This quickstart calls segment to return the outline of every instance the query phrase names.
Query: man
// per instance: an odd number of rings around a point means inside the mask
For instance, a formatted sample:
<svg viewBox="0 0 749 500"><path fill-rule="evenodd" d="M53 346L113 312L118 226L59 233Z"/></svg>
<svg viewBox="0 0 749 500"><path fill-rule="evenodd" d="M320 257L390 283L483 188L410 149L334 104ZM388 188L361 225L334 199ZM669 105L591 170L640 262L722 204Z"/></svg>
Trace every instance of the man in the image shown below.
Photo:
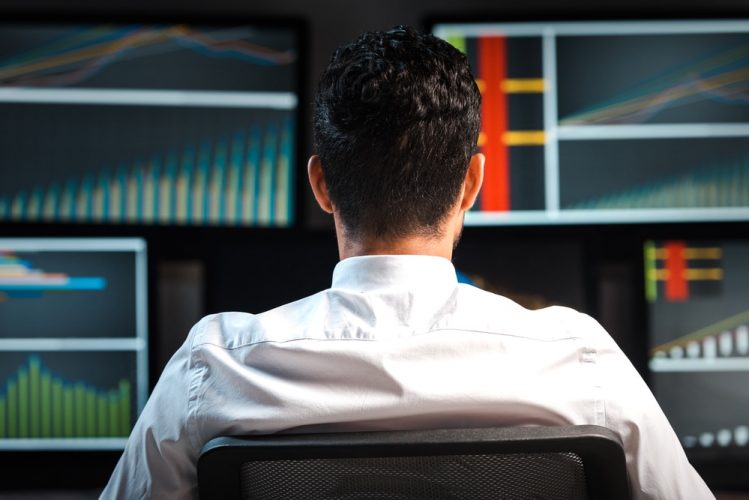
<svg viewBox="0 0 749 500"><path fill-rule="evenodd" d="M215 436L260 433L402 429L512 425L598 424L612 428L624 441L632 490L637 498L713 498L686 458L679 442L649 390L609 335L592 318L563 307L530 312L507 299L458 282L450 258L461 232L464 214L475 201L483 179L484 156L473 153L479 130L480 96L464 55L441 40L401 27L382 33L368 33L336 52L322 77L316 100L314 131L317 154L308 161L309 182L320 206L334 218L341 261L335 268L331 289L261 314L226 313L206 317L193 328L184 345L169 362L134 430L103 497L190 497L196 495L196 463L201 446Z"/></svg>

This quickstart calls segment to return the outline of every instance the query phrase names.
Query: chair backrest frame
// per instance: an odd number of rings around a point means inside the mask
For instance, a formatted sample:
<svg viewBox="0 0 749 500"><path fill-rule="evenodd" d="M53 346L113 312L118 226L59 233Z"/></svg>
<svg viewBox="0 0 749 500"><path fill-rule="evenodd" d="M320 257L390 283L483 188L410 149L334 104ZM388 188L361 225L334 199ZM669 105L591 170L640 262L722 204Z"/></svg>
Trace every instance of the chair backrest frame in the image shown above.
<svg viewBox="0 0 749 500"><path fill-rule="evenodd" d="M585 470L589 498L630 499L624 451L619 437L611 430L600 426L580 425L576 426L482 428L307 434L280 434L214 438L203 447L198 462L198 487L201 500L214 498L241 499L240 468L243 463L252 460L270 460L373 457L435 455L537 453L575 453L582 459Z"/></svg>

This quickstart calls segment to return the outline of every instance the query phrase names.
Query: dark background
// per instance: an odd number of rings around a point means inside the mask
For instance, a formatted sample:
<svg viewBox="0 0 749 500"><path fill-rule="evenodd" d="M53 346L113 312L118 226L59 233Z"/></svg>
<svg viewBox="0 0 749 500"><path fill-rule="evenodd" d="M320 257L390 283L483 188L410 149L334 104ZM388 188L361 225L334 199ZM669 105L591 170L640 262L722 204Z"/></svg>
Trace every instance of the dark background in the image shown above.
<svg viewBox="0 0 749 500"><path fill-rule="evenodd" d="M305 190L300 205L298 226L293 230L75 225L0 225L0 236L142 236L149 244L149 310L152 384L175 349L180 345L192 324L204 314L225 310L258 312L327 288L337 255L332 225ZM570 1L498 2L494 0L379 0L276 0L269 2L230 0L114 0L93 3L81 0L52 1L0 0L0 15L26 20L37 16L73 18L91 14L114 20L155 17L178 20L216 16L226 19L292 17L304 20L308 29L301 104L304 111L302 156L296 160L297 177L302 178L305 158L311 150L309 127L309 105L317 78L335 48L365 30L388 28L399 23L424 27L429 18L504 21L523 20L693 18L749 18L749 4L739 0L697 1ZM467 228L455 258L456 266L469 274L484 277L488 286L530 304L559 303L582 309L600 320L644 375L648 342L646 309L643 301L642 248L643 239L749 237L749 226L745 223L713 223L646 226ZM0 453L1 490L88 488L103 487L119 455L115 453L40 454L36 453ZM697 464L711 486L749 491L748 479L742 476L746 462L718 460Z"/></svg>

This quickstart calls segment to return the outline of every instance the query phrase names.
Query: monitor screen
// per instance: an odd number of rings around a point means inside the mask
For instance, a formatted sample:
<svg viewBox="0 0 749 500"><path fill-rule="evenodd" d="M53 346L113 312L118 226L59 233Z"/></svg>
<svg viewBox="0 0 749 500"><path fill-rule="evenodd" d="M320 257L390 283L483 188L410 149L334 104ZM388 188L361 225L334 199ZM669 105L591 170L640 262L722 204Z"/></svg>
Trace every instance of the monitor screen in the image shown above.
<svg viewBox="0 0 749 500"><path fill-rule="evenodd" d="M576 224L748 220L749 212L749 21L674 21L618 22L510 23L437 23L432 31L465 53L473 69L482 97L482 122L478 145L487 158L484 188L474 211L469 213L465 223L479 225L530 224Z"/></svg>
<svg viewBox="0 0 749 500"><path fill-rule="evenodd" d="M139 239L0 239L0 450L27 449L118 449L123 447L137 416L145 404L148 389L147 354L146 243Z"/></svg>
<svg viewBox="0 0 749 500"><path fill-rule="evenodd" d="M749 324L749 240L708 241L698 240L669 240L665 241L648 241L645 245L645 292L649 306L650 356L649 364L652 387L656 397L686 449L696 456L708 456L733 454L749 458Z"/></svg>
<svg viewBox="0 0 749 500"><path fill-rule="evenodd" d="M525 239L518 237L510 239L503 235L469 228L454 252L453 261L460 281L506 297L529 309L538 309L556 305L560 305L590 312L584 269L585 264L583 244L571 238L541 238Z"/></svg>
<svg viewBox="0 0 749 500"><path fill-rule="evenodd" d="M282 26L169 24L85 24L0 22L0 163L0 221L35 222L157 224L163 225L288 226L294 222L295 199L294 178L299 77L299 30L291 25Z"/></svg>

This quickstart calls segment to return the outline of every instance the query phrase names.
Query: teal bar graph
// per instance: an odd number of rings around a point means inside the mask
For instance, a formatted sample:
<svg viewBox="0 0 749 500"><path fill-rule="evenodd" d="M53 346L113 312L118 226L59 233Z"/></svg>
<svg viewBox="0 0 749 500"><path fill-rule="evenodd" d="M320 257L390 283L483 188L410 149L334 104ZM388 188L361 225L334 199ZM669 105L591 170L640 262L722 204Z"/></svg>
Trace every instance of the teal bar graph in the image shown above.
<svg viewBox="0 0 749 500"><path fill-rule="evenodd" d="M153 224L270 226L287 226L293 223L294 183L293 137L295 132L292 118L259 126L254 124L245 131L238 131L232 136L202 142L198 147L186 147L182 150L168 149L162 154L113 167L103 167L100 171L59 182L51 182L48 186L38 185L13 193L0 193L0 221Z"/></svg>

